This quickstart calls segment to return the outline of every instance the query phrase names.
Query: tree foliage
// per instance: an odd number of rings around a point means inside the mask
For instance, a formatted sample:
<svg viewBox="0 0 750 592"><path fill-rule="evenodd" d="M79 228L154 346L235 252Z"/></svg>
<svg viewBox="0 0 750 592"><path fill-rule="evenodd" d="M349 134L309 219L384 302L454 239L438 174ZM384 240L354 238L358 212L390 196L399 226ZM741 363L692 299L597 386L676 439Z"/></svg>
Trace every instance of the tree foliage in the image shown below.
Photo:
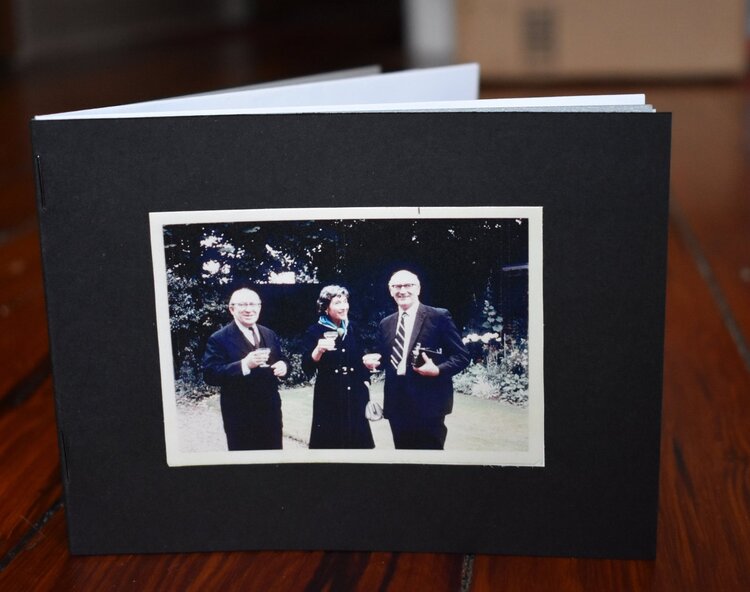
<svg viewBox="0 0 750 592"><path fill-rule="evenodd" d="M317 319L314 304L321 286L334 283L346 286L350 292L351 315L366 348L371 348L379 321L395 309L386 286L391 274L402 267L416 272L422 281L422 302L450 309L458 327L467 332L502 333L504 292L503 267L528 262L528 229L526 220L500 219L308 220L169 225L164 230L173 360L176 377L199 380L202 351L210 334L231 319L226 304L232 291L245 285L256 289L264 302L260 322L273 328L280 336L293 360L303 330ZM293 368L289 381L304 380ZM513 289L528 289L524 283Z"/></svg>

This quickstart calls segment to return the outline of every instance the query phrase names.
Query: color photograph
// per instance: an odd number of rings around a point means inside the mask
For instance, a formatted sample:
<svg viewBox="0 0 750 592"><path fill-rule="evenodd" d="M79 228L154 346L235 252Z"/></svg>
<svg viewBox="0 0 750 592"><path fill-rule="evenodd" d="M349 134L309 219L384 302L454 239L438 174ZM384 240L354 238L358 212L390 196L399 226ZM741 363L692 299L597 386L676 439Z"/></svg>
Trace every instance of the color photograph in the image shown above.
<svg viewBox="0 0 750 592"><path fill-rule="evenodd" d="M171 466L215 464L293 462L421 463L544 466L542 255L541 208L471 207L463 208L386 208L251 210L150 213L167 459Z"/></svg>

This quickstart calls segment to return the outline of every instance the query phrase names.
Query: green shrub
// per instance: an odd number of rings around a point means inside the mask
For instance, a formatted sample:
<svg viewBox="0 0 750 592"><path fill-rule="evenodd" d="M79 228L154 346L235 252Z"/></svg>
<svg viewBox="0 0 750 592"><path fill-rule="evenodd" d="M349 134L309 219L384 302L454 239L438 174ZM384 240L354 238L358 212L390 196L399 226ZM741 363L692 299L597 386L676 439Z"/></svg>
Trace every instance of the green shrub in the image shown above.
<svg viewBox="0 0 750 592"><path fill-rule="evenodd" d="M464 340L472 351L478 349L476 344L481 343L481 356L473 352L471 364L462 372L454 377L454 390L459 393L484 399L501 400L517 406L526 406L528 402L528 342L522 339L517 342L512 337L506 337L502 347L496 338L472 339L473 336L467 336Z"/></svg>
<svg viewBox="0 0 750 592"><path fill-rule="evenodd" d="M205 398L211 397L219 394L219 388L207 384L201 380L175 379L175 397L178 403L183 402L194 402L199 401Z"/></svg>

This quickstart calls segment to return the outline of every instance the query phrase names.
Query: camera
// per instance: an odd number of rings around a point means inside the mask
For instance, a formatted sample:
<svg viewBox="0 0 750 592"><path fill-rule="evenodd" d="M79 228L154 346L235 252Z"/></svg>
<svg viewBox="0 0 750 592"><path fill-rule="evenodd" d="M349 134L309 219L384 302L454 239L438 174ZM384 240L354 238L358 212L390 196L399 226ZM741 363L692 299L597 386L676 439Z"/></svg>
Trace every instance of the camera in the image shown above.
<svg viewBox="0 0 750 592"><path fill-rule="evenodd" d="M420 367L426 362L422 356L423 352L425 354L437 364L439 362L438 358L442 356L442 348L432 349L422 346L421 343L416 343L414 348L411 353L411 365L415 367Z"/></svg>

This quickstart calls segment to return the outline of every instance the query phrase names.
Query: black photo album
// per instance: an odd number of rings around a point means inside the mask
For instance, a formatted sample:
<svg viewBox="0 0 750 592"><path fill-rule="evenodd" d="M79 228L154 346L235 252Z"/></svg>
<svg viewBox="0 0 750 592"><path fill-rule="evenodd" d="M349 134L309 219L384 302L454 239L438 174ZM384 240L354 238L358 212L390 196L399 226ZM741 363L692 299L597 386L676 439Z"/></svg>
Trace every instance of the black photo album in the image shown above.
<svg viewBox="0 0 750 592"><path fill-rule="evenodd" d="M635 95L478 100L478 66L471 64L389 73L369 68L158 101L34 117L31 126L66 514L72 554L280 549L384 550L632 558L653 558L656 544L671 118Z"/></svg>

